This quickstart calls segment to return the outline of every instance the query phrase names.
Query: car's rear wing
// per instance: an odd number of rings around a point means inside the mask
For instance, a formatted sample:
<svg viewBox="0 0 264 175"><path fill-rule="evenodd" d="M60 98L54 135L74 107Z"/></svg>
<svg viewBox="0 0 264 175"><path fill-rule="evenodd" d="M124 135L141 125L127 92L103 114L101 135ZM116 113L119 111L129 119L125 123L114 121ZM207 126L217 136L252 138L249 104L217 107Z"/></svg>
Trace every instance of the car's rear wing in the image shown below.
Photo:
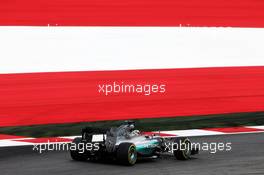
<svg viewBox="0 0 264 175"><path fill-rule="evenodd" d="M105 141L106 137L106 134L109 129L103 128L102 128L87 127L82 129L82 138L83 140L96 141Z"/></svg>

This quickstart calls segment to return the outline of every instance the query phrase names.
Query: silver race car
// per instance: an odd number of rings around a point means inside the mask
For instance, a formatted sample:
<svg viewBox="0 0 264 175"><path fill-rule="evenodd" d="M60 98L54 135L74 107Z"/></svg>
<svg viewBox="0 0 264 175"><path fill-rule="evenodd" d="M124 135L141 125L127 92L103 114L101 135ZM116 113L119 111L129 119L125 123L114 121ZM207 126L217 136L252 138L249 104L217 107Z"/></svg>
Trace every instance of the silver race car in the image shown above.
<svg viewBox="0 0 264 175"><path fill-rule="evenodd" d="M82 137L77 137L73 140L72 145L70 152L71 156L73 160L83 161L87 160L110 159L115 160L122 164L130 165L134 165L139 158L156 158L160 157L164 153L170 153L175 156L179 160L188 160L193 155L198 153L198 149L191 148L191 143L189 139L185 137L163 137L158 134L140 133L140 131L134 129L136 124L132 121L127 121L122 125L116 128L112 128L108 130L104 130L100 128L84 128L82 131Z"/></svg>

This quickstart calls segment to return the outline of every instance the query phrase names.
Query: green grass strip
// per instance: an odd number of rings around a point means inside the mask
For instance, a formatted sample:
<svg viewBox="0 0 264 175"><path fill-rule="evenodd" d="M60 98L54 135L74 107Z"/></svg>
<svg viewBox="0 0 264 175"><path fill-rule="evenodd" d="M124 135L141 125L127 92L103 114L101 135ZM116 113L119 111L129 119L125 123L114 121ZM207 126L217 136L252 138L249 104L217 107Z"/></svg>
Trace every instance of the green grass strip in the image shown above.
<svg viewBox="0 0 264 175"><path fill-rule="evenodd" d="M136 128L140 130L149 131L176 130L205 128L226 127L245 126L264 125L264 112L256 112L254 113L243 113L227 114L215 115L199 116L177 117L160 118L150 119L136 119ZM4 127L0 128L0 133L4 134L8 134L24 136L35 137L65 136L74 135L80 135L81 129L87 126L93 127L97 127L108 128L122 124L123 121L101 121L99 122L86 122L80 123L60 124L40 125L28 126Z"/></svg>

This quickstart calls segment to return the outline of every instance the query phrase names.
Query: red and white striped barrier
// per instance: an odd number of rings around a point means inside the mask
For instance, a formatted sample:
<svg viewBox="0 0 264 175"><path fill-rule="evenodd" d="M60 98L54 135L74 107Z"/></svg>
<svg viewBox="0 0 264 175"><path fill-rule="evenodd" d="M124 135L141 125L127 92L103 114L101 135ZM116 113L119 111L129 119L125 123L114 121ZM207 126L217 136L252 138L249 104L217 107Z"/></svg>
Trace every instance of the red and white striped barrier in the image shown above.
<svg viewBox="0 0 264 175"><path fill-rule="evenodd" d="M113 0L64 0L24 0L6 1L0 1L0 123L0 127L81 122L143 118L152 118L234 113L264 111L264 49L264 1L258 0L234 0L230 1L216 0ZM98 92L98 85L115 82L133 84L166 84L166 93L145 96L130 93L106 96Z"/></svg>

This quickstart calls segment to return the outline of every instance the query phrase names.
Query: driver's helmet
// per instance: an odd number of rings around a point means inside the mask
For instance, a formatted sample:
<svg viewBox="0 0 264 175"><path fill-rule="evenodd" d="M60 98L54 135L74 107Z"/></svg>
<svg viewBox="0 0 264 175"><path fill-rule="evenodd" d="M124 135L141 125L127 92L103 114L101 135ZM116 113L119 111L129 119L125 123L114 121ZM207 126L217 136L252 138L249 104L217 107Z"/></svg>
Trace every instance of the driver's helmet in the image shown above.
<svg viewBox="0 0 264 175"><path fill-rule="evenodd" d="M136 136L140 135L140 131L138 130L134 130L130 133L133 134L135 136Z"/></svg>
<svg viewBox="0 0 264 175"><path fill-rule="evenodd" d="M129 127L131 132L135 127L135 125L134 124L130 124Z"/></svg>

